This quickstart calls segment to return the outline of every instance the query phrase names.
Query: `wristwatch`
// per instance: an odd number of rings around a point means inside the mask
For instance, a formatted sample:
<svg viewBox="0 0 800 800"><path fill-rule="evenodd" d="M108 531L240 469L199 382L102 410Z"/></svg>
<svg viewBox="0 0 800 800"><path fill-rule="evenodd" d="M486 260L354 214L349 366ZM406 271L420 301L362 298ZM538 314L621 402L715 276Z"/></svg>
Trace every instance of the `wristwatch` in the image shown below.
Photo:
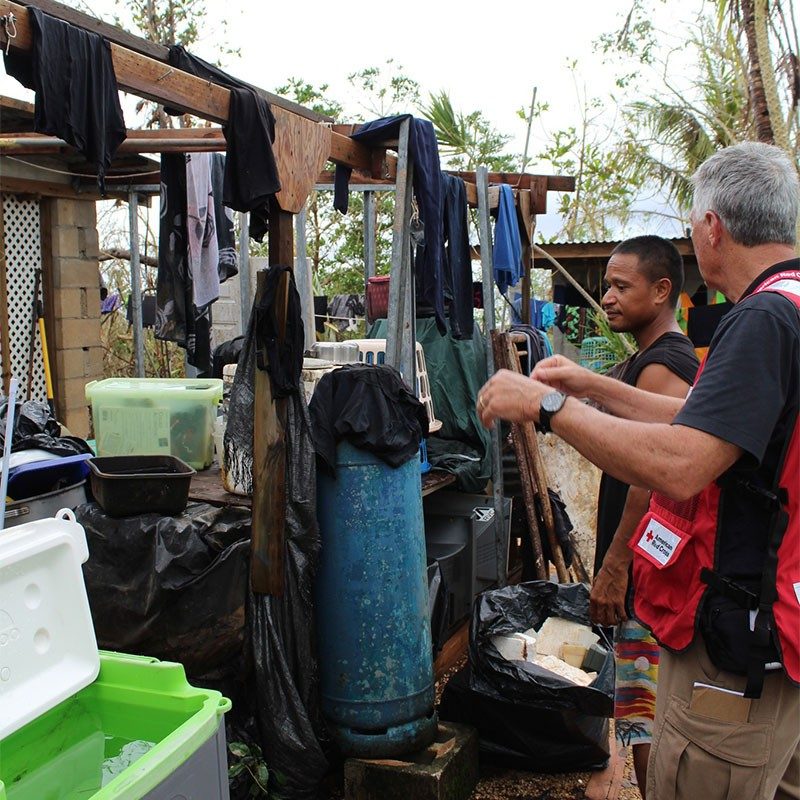
<svg viewBox="0 0 800 800"><path fill-rule="evenodd" d="M539 426L542 432L547 433L551 431L551 421L553 416L564 406L567 396L561 392L553 391L544 396L540 401Z"/></svg>

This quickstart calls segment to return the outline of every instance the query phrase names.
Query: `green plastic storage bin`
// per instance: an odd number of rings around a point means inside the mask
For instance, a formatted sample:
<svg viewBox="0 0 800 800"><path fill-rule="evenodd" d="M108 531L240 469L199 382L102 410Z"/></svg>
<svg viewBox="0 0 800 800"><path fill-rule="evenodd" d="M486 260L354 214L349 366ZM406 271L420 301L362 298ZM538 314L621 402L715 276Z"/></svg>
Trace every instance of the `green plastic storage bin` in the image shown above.
<svg viewBox="0 0 800 800"><path fill-rule="evenodd" d="M181 379L113 378L88 383L85 389L86 399L91 404L97 456L131 455L174 455L198 470L206 469L213 461L213 430L217 406L223 398L223 382L218 379Z"/></svg>
<svg viewBox="0 0 800 800"><path fill-rule="evenodd" d="M189 686L182 666L149 658L100 652L100 674L93 683L0 742L0 800L168 800L182 796L196 800L229 800L223 717L231 702L215 691Z"/></svg>

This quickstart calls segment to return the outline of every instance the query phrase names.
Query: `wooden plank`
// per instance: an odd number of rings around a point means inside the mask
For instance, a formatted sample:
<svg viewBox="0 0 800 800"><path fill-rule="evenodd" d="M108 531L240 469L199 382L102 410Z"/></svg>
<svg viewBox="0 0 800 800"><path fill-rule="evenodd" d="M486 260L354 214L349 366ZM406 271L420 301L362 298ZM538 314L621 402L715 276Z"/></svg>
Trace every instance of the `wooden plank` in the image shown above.
<svg viewBox="0 0 800 800"><path fill-rule="evenodd" d="M423 497L427 496L437 491L455 483L456 479L454 474L439 470L434 469L421 476L422 492Z"/></svg>
<svg viewBox="0 0 800 800"><path fill-rule="evenodd" d="M53 16L79 27L99 34L111 42L153 59L166 63L168 59L168 48L137 36L119 27L106 23L87 14L76 10L54 0L21 0L20 6L32 5ZM287 99L253 86L254 89L272 105L286 110L316 122L330 122L331 118L314 111Z"/></svg>
<svg viewBox="0 0 800 800"><path fill-rule="evenodd" d="M470 621L466 619L443 645L434 663L434 668L435 680L438 681L459 662L466 653L468 648L469 639Z"/></svg>
<svg viewBox="0 0 800 800"><path fill-rule="evenodd" d="M41 181L4 175L2 168L2 160L0 160L0 191L9 193L48 197L57 197L69 199L97 200L102 199L97 187L96 180L92 180L92 185L87 184L85 191L75 189L72 185L53 181ZM112 197L127 198L127 191L114 192L109 190L108 195Z"/></svg>
<svg viewBox="0 0 800 800"><path fill-rule="evenodd" d="M326 125L308 120L276 107L273 111L276 118L276 135L273 149L279 168L281 191L277 193L276 198L282 210L298 214L305 206L306 200L314 187L318 174L327 161L330 152L331 130Z"/></svg>
<svg viewBox="0 0 800 800"><path fill-rule="evenodd" d="M209 469L197 472L192 478L189 493L189 501L206 502L211 505L224 507L231 506L250 508L252 504L251 498L227 492L224 488L220 471L218 464L214 463Z"/></svg>
<svg viewBox="0 0 800 800"><path fill-rule="evenodd" d="M609 739L610 755L609 762L605 769L593 772L587 784L583 800L618 800L621 792L627 753L627 748L618 748L613 731L611 731Z"/></svg>
<svg viewBox="0 0 800 800"><path fill-rule="evenodd" d="M547 175L539 175L527 173L488 172L488 181L493 184L501 183L510 185L516 188L531 189L533 184L544 178L546 191L561 191L570 192L575 191L575 178L571 176ZM450 173L469 181L475 182L475 172L455 171Z"/></svg>

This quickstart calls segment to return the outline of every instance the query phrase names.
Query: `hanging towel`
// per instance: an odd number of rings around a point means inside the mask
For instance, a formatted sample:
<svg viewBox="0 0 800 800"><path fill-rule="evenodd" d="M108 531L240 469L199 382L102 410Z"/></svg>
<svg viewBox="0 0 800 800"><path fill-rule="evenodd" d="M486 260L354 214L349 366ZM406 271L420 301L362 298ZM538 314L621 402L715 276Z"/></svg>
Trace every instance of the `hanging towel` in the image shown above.
<svg viewBox="0 0 800 800"><path fill-rule="evenodd" d="M219 298L218 248L215 221L215 213L211 180L211 153L193 153L186 156L187 186L187 234L190 270L193 284L193 304L201 309Z"/></svg>
<svg viewBox="0 0 800 800"><path fill-rule="evenodd" d="M510 186L504 184L500 186L500 193L497 220L495 225L493 255L495 282L501 293L505 294L509 286L515 285L523 277L521 243L513 192Z"/></svg>
<svg viewBox="0 0 800 800"><path fill-rule="evenodd" d="M169 64L196 76L231 89L228 119L223 129L228 147L225 165L223 203L231 209L251 213L250 226L250 237L260 242L267 231L270 199L281 188L272 145L275 134L275 119L267 102L254 88L191 54L178 44L169 48ZM173 109L164 109L171 114L182 113Z"/></svg>
<svg viewBox="0 0 800 800"><path fill-rule="evenodd" d="M99 189L105 194L105 176L115 152L127 136L109 44L96 33L88 32L46 14L37 8L29 5L28 12L32 35L31 52L5 54L4 59L6 72L26 87L35 91L34 131L57 136L75 147L97 168Z"/></svg>
<svg viewBox="0 0 800 800"><path fill-rule="evenodd" d="M443 247L443 209L441 171L436 136L431 122L414 118L408 114L374 120L363 125L350 137L355 140L370 143L378 143L398 138L402 122L410 119L409 140L409 155L413 162L413 189L419 208L419 218L424 228L424 246L418 246L414 263L417 297L420 302L433 308L438 329L444 335L447 331L444 309L444 290L442 269ZM346 214L348 206L348 185L350 172L348 168L337 166L335 177L334 208Z"/></svg>
<svg viewBox="0 0 800 800"><path fill-rule="evenodd" d="M234 220L234 212L222 203L225 157L222 153L213 153L211 163L211 177L218 250L219 255L218 266L219 282L223 283L229 278L238 274Z"/></svg>

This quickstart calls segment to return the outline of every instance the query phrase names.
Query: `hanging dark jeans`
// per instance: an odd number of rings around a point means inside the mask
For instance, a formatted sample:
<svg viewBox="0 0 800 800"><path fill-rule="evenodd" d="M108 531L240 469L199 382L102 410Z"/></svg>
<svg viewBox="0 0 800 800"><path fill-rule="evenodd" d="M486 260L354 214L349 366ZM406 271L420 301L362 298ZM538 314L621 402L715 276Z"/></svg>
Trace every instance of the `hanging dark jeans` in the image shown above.
<svg viewBox="0 0 800 800"><path fill-rule="evenodd" d="M443 222L446 245L443 269L445 280L445 293L450 297L450 309L449 313L451 334L457 339L471 339L474 325L472 272L468 228L468 209L464 181L457 177L442 173L442 193L444 208Z"/></svg>
<svg viewBox="0 0 800 800"><path fill-rule="evenodd" d="M417 296L418 301L433 308L438 329L443 335L447 330L444 307L443 263L442 184L437 142L433 126L429 121L402 115L372 121L363 125L350 137L354 140L372 144L398 138L402 122L410 119L409 136L409 154L413 161L413 189L419 208L419 217L423 224L425 245L424 252L418 251L414 260ZM347 213L350 169L339 165L336 170L335 182L334 207L342 213Z"/></svg>

